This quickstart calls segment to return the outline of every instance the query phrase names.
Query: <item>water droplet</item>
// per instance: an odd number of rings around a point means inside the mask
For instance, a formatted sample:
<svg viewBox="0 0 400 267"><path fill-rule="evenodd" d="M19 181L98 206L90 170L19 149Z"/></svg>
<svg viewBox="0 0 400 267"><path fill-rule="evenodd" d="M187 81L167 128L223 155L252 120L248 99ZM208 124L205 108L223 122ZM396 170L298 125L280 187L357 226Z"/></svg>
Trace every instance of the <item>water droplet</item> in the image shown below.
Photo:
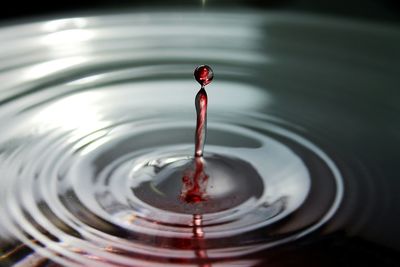
<svg viewBox="0 0 400 267"><path fill-rule="evenodd" d="M194 74L195 78L199 84L203 87L207 85L212 81L214 76L213 74L213 70L207 65L202 65L200 66L199 66L195 69Z"/></svg>

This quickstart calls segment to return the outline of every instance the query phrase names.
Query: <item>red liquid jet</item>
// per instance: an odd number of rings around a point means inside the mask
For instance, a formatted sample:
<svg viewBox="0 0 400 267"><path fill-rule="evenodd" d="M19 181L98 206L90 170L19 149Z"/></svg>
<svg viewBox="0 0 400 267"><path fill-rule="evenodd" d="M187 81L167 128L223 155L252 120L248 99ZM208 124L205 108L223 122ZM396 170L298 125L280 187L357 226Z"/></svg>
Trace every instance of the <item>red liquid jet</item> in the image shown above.
<svg viewBox="0 0 400 267"><path fill-rule="evenodd" d="M195 103L197 115L197 120L195 138L195 157L202 157L206 138L207 124L207 104L208 100L207 98L207 94L203 86L197 94L195 99Z"/></svg>
<svg viewBox="0 0 400 267"><path fill-rule="evenodd" d="M208 176L205 172L205 163L203 157L203 152L206 138L207 126L207 109L208 101L207 94L204 87L212 81L213 77L213 71L208 65L203 65L195 68L194 75L195 79L200 83L201 87L195 98L195 104L197 115L197 120L195 136L195 149L194 170L188 169L185 173L182 179L183 185L181 192L181 200L182 200L188 203L197 203L207 200L206 191Z"/></svg>
<svg viewBox="0 0 400 267"><path fill-rule="evenodd" d="M207 109L208 101L207 94L204 87L208 84L213 80L213 72L211 68L207 65L203 65L196 68L194 72L194 76L196 80L201 84L201 88L197 94L195 100L195 104L197 115L197 119L195 139L195 157L202 157L203 153L204 146L206 138L207 122Z"/></svg>

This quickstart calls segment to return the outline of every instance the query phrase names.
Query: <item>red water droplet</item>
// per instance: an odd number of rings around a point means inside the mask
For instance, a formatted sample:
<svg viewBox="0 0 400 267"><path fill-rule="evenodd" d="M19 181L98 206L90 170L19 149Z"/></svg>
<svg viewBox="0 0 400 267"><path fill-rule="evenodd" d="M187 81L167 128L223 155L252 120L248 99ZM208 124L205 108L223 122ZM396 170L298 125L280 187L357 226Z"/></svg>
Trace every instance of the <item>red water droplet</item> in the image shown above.
<svg viewBox="0 0 400 267"><path fill-rule="evenodd" d="M196 68L194 72L194 76L198 83L203 87L209 84L213 79L213 70L207 65L201 65Z"/></svg>

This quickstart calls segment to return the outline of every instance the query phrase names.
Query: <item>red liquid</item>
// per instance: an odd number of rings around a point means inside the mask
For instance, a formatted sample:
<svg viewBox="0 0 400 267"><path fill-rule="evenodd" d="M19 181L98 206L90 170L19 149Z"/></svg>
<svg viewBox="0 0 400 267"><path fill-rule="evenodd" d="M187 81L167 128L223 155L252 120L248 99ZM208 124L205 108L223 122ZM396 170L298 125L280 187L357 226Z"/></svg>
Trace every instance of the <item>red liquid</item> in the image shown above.
<svg viewBox="0 0 400 267"><path fill-rule="evenodd" d="M195 157L194 162L195 160L194 170L187 170L182 179L183 183L181 193L181 200L187 203L198 203L207 200L206 192L208 177L204 170L204 159L201 157Z"/></svg>
<svg viewBox="0 0 400 267"><path fill-rule="evenodd" d="M207 102L208 104L207 94L204 88L201 88L197 95L196 96L195 103L197 114L197 120L195 138L195 157L202 157L206 138L207 122Z"/></svg>
<svg viewBox="0 0 400 267"><path fill-rule="evenodd" d="M207 263L208 256L205 248L204 239L204 233L202 227L202 215L198 215L197 214L193 215L193 237L197 242L195 249L195 254L197 258L199 261L199 267L210 267L213 266L209 263Z"/></svg>
<svg viewBox="0 0 400 267"><path fill-rule="evenodd" d="M196 68L194 72L195 79L199 82L202 87L203 87L210 83L213 79L213 71L209 66L205 65L201 65Z"/></svg>
<svg viewBox="0 0 400 267"><path fill-rule="evenodd" d="M185 171L185 173L182 179L183 184L181 192L181 200L182 200L188 203L197 203L207 200L206 192L208 176L204 170L205 164L203 157L203 152L206 138L207 124L207 107L208 101L207 94L204 88L204 86L210 83L213 78L213 72L211 68L205 64L196 68L194 72L194 75L197 81L201 84L201 88L197 94L195 100L195 104L197 115L197 120L195 136L195 149L194 170L189 169Z"/></svg>
<svg viewBox="0 0 400 267"><path fill-rule="evenodd" d="M206 246L205 239L205 235L203 229L203 220L202 215L197 214L193 214L192 221L192 236L187 239L181 239L179 245L180 249L192 250L196 258L195 262L198 267L211 267L212 265L208 256ZM181 263L187 263L191 261L186 260L182 260Z"/></svg>

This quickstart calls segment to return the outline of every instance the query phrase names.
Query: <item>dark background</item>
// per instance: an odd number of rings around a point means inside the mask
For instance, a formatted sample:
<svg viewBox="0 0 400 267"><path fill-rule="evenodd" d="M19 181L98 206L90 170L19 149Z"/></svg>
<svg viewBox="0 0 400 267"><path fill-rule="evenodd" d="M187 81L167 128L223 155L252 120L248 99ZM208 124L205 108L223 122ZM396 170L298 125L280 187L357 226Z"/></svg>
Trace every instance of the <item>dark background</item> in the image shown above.
<svg viewBox="0 0 400 267"><path fill-rule="evenodd" d="M236 1L228 0L206 0L206 8L210 8L214 9L232 7L263 9L279 11L292 11L334 16L394 24L400 24L400 1L396 0L292 0L240 0ZM202 0L183 0L179 1L175 0L170 1L150 0L137 1L133 0L71 0L39 1L9 1L3 4L0 10L0 22L14 22L23 19L36 19L46 17L58 17L89 13L109 11L119 11L137 9L149 9L157 7L169 8L172 9L189 7L192 8L202 8Z"/></svg>

